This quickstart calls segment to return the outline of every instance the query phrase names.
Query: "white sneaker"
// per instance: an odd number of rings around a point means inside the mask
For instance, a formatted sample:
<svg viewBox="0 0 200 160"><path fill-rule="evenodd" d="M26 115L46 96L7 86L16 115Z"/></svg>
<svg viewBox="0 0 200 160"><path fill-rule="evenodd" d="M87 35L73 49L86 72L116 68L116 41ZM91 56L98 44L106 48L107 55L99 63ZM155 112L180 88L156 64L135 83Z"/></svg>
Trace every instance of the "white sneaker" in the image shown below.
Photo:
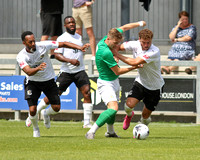
<svg viewBox="0 0 200 160"><path fill-rule="evenodd" d="M46 114L46 110L44 108L41 112L42 117L43 115L44 123L45 127L48 129L50 128L50 116Z"/></svg>
<svg viewBox="0 0 200 160"><path fill-rule="evenodd" d="M26 127L30 127L32 123L29 117L28 116L25 122Z"/></svg>
<svg viewBox="0 0 200 160"><path fill-rule="evenodd" d="M83 125L83 128L91 128L92 126L92 124L88 123L90 124Z"/></svg>
<svg viewBox="0 0 200 160"><path fill-rule="evenodd" d="M151 121L151 117L150 117L146 119L141 118L140 121L141 123L147 125L148 126Z"/></svg>
<svg viewBox="0 0 200 160"><path fill-rule="evenodd" d="M88 139L94 139L95 135L95 133L86 133L85 137Z"/></svg>
<svg viewBox="0 0 200 160"><path fill-rule="evenodd" d="M37 129L33 129L33 137L40 137L40 133L39 128L35 128Z"/></svg>

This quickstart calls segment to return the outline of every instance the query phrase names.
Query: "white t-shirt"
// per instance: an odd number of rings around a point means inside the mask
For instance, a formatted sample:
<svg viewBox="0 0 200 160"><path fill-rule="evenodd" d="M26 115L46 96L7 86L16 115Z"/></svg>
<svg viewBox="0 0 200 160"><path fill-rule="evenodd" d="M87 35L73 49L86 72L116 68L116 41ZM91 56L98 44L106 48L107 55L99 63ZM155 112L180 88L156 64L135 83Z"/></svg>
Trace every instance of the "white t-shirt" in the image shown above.
<svg viewBox="0 0 200 160"><path fill-rule="evenodd" d="M16 58L19 65L21 69L28 65L32 68L34 68L38 66L43 62L47 63L46 64L46 68L42 71L39 71L35 74L31 76L26 75L28 81L29 80L42 82L43 81L47 81L53 78L55 78L55 75L53 67L50 59L48 53L49 50L52 49L58 48L58 42L54 41L42 41L40 42L36 42L36 51L32 53L27 52L25 48L21 50L18 54Z"/></svg>
<svg viewBox="0 0 200 160"><path fill-rule="evenodd" d="M161 77L160 62L160 53L159 48L158 48L152 44L148 50L147 51L143 51L140 43L139 40L137 41L131 41L123 43L126 50L127 51L132 51L133 55L133 59L134 58L140 57L146 61L146 62L143 67L138 69L138 73L139 73L135 80L136 81L138 82L146 88L150 90L154 90L161 89L161 88L164 84L164 81L162 75Z"/></svg>
<svg viewBox="0 0 200 160"><path fill-rule="evenodd" d="M63 54L64 57L71 59L77 59L80 63L80 65L78 66L72 65L71 63L63 62L62 63L60 71L63 72L72 73L76 73L80 71L85 70L84 62L83 57L83 52L79 50L75 49L65 48L59 48L54 51L55 53L59 53ZM70 34L67 31L57 38L58 43L59 42L68 42L73 43L80 46L83 46L82 39L82 38L79 34L75 33L74 35Z"/></svg>

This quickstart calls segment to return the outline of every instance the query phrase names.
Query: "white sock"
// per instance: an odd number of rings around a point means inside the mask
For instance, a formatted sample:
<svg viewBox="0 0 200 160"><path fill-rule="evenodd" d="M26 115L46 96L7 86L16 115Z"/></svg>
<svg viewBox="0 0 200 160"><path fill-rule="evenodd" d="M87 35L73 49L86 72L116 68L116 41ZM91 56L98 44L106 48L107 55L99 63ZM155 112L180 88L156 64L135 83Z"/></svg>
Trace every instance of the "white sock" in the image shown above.
<svg viewBox="0 0 200 160"><path fill-rule="evenodd" d="M148 127L148 125L151 121L151 117L150 117L146 119L145 120L142 116L140 120L142 122L140 123L147 125Z"/></svg>
<svg viewBox="0 0 200 160"><path fill-rule="evenodd" d="M128 107L125 103L124 109L127 115L128 116L132 116L132 113L133 109Z"/></svg>
<svg viewBox="0 0 200 160"><path fill-rule="evenodd" d="M107 124L107 132L109 132L111 134L115 133L114 129L114 125L112 124L113 125Z"/></svg>
<svg viewBox="0 0 200 160"><path fill-rule="evenodd" d="M89 129L88 133L96 133L96 132L99 128L99 126L95 123L94 123L90 130Z"/></svg>
<svg viewBox="0 0 200 160"><path fill-rule="evenodd" d="M36 114L35 116L31 116L29 113L29 117L31 121L33 126L33 130L39 128L38 125L38 115Z"/></svg>
<svg viewBox="0 0 200 160"><path fill-rule="evenodd" d="M53 115L59 113L55 111L54 111L52 107L48 107L50 108L46 109L46 114L49 115Z"/></svg>
<svg viewBox="0 0 200 160"><path fill-rule="evenodd" d="M41 110L47 108L48 106L49 105L45 103L43 98L37 106L37 113L40 113Z"/></svg>
<svg viewBox="0 0 200 160"><path fill-rule="evenodd" d="M93 104L91 103L83 103L84 117L84 125L90 124L90 122L92 119Z"/></svg>

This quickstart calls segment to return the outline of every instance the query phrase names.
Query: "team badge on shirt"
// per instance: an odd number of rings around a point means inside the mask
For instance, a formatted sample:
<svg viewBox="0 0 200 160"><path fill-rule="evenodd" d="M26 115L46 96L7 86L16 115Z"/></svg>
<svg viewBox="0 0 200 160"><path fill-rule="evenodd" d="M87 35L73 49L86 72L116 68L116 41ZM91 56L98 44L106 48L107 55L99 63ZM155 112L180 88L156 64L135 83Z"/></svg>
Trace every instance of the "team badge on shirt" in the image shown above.
<svg viewBox="0 0 200 160"><path fill-rule="evenodd" d="M20 65L21 68L24 64L24 62L22 62L18 65Z"/></svg>
<svg viewBox="0 0 200 160"><path fill-rule="evenodd" d="M57 87L59 87L60 86L60 82L56 82Z"/></svg>
<svg viewBox="0 0 200 160"><path fill-rule="evenodd" d="M27 93L27 95L32 95L32 90L28 90Z"/></svg>
<svg viewBox="0 0 200 160"><path fill-rule="evenodd" d="M142 56L146 59L147 59L151 58L147 55Z"/></svg>

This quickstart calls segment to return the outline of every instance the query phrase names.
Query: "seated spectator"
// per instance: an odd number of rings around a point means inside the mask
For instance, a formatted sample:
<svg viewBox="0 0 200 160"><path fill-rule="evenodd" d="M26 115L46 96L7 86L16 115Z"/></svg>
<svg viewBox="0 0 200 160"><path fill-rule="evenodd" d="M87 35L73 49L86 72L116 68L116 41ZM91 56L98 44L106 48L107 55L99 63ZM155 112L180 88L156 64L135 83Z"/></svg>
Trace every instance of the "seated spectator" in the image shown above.
<svg viewBox="0 0 200 160"><path fill-rule="evenodd" d="M169 35L169 37L174 44L172 46L168 54L168 60L172 61L185 60L193 60L195 55L195 49L196 45L195 41L197 36L196 28L193 24L189 23L189 14L185 11L181 11L179 14L179 20L176 26L174 27ZM179 68L176 66L162 66L161 68L161 72L163 73L170 74L171 71L175 71ZM192 70L194 70L194 67L189 67L191 68L186 68L185 71L188 74L192 74Z"/></svg>

